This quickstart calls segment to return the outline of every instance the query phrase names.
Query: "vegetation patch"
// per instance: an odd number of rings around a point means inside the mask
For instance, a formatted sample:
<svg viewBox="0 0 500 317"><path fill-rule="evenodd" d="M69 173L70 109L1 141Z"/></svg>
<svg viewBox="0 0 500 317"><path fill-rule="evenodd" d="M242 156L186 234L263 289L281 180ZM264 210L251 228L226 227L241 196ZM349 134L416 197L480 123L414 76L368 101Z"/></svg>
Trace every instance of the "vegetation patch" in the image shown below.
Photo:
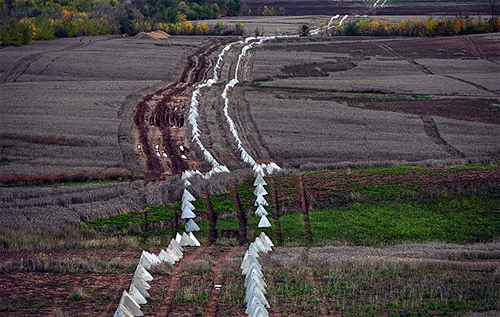
<svg viewBox="0 0 500 317"><path fill-rule="evenodd" d="M469 34L491 33L500 31L500 18L496 17L488 20L475 20L471 18L435 19L430 17L425 21L421 21L417 19L392 22L388 22L384 20L377 20L373 18L369 20L357 20L338 27L334 32L335 35L353 36L418 36L422 37L443 36L451 36Z"/></svg>
<svg viewBox="0 0 500 317"><path fill-rule="evenodd" d="M375 315L404 316L455 315L460 312L500 310L500 277L496 276L492 270L475 270L467 271L430 268L419 266L389 264L382 266L360 263L341 263L337 262L326 266L306 266L297 264L285 269L265 266L265 275L268 283L267 298L271 306L271 311L278 311L284 315L315 312L315 315L328 315L333 312L343 315Z"/></svg>
<svg viewBox="0 0 500 317"><path fill-rule="evenodd" d="M336 72L345 71L353 68L357 66L354 62L340 61L342 62L327 62L321 63L313 62L315 63L286 66L280 70L289 77L324 77L329 76L329 72Z"/></svg>

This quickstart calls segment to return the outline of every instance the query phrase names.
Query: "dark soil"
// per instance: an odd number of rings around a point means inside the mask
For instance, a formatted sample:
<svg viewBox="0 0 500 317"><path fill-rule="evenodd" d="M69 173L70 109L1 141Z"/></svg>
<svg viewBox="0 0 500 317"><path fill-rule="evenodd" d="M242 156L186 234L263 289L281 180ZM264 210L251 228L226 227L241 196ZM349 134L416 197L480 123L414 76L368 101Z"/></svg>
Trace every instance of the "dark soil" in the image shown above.
<svg viewBox="0 0 500 317"><path fill-rule="evenodd" d="M161 179L168 175L179 174L196 164L191 160L187 159L189 152L182 129L185 122L185 113L189 90L196 84L202 81L211 66L211 54L219 50L228 40L205 45L188 58L188 64L184 70L179 81L167 85L151 94L146 95L137 105L133 115L133 119L138 133L139 142L141 146L139 152L145 155L146 175L149 180L156 180ZM183 145L183 150L179 147ZM187 158L182 158L183 154Z"/></svg>
<svg viewBox="0 0 500 317"><path fill-rule="evenodd" d="M14 272L7 274L0 274L0 316L36 316L43 315L52 316L54 310L61 309L65 314L83 316L111 316L116 309L123 290L128 290L133 273L118 272L79 274L68 274L44 272ZM215 290L214 284L225 285L224 270L225 260L231 257L238 251L243 252L245 247L231 248L197 247L199 248L187 248L183 259L168 270L166 274L153 274L154 280L148 283L152 286L150 292L151 297L145 305L141 306L141 310L148 316L185 316L189 313L194 314L197 306L193 303L174 303L179 287L193 281L202 285L210 285L210 293L205 305L199 306L206 316L216 316L219 310L219 300L220 290ZM105 250L61 251L44 254L1 254L0 263L24 259L46 258L64 260L77 260L84 261L95 257L98 261L107 262L124 263L133 265L138 262L142 249L130 249L128 250ZM211 265L206 269L197 271L190 267L185 273L187 263L198 260L207 260ZM76 288L81 288L83 292L83 297L79 298L74 295ZM158 253L159 249L155 248L148 251Z"/></svg>
<svg viewBox="0 0 500 317"><path fill-rule="evenodd" d="M392 40L384 41L382 37L371 37L372 41L366 37L332 37L328 40L346 42L341 45L337 43L328 44L324 42L326 38L318 38L317 41L322 41L315 46L313 39L303 45L295 45L285 48L278 45L266 45L259 49L266 50L283 50L303 52L311 51L316 52L342 53L351 55L357 60L362 60L366 56L371 56L394 57L398 57L412 60L416 58L421 59L429 58L450 59L464 58L467 59L473 58L496 59L500 58L500 52L495 36L487 35L464 36L425 38L402 38L396 41ZM292 42L292 40L280 40L287 41Z"/></svg>

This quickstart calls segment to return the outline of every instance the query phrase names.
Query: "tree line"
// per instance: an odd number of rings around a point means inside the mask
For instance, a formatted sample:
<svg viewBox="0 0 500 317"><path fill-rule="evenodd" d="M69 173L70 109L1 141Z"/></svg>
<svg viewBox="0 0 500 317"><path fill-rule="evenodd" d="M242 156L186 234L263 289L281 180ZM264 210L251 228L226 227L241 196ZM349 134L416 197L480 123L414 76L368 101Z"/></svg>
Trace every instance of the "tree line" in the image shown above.
<svg viewBox="0 0 500 317"><path fill-rule="evenodd" d="M22 45L34 40L44 40L62 37L67 37L91 35L118 34L134 35L143 31L150 31L154 29L174 30L179 34L189 33L207 32L206 25L194 26L187 20L215 19L225 16L235 16L239 15L241 5L240 0L100 0L0 0L0 46L15 45Z"/></svg>

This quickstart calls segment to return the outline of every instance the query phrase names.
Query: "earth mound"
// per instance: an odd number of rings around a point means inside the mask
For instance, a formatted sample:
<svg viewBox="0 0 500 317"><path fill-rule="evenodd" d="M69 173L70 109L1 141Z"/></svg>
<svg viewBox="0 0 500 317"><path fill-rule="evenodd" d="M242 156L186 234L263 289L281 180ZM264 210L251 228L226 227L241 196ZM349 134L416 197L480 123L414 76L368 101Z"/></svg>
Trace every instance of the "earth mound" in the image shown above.
<svg viewBox="0 0 500 317"><path fill-rule="evenodd" d="M163 39L170 38L170 35L163 31L159 30L155 31L149 32L141 32L136 35L135 38L142 39Z"/></svg>

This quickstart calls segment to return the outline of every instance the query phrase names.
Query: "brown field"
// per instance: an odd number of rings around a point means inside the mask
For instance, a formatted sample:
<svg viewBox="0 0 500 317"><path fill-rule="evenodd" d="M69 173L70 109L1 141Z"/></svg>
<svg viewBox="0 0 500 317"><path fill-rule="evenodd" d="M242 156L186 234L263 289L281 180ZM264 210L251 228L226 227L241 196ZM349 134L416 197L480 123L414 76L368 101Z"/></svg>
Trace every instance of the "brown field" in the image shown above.
<svg viewBox="0 0 500 317"><path fill-rule="evenodd" d="M261 146L268 150L267 155L276 159L285 166L298 167L307 162L325 163L330 162L404 161L411 162L454 159L497 160L499 156L500 115L497 111L500 89L495 78L500 76L499 58L497 47L498 35L490 35L459 37L452 39L359 39L355 41L347 38L330 41L304 40L289 44L290 40L273 42L253 50L248 71L242 77L253 84L238 88L238 103L240 96L249 109L252 123L262 140ZM345 68L326 70L329 64L336 64ZM241 127L242 134L246 131L249 127Z"/></svg>
<svg viewBox="0 0 500 317"><path fill-rule="evenodd" d="M384 304L396 300L401 302L401 307L412 304L416 306L423 300L416 297L408 297L408 292L441 292L442 300L450 297L457 298L461 293L469 305L487 308L500 308L497 294L500 281L498 273L498 243L463 245L428 243L423 244L396 245L380 248L335 246L309 249L301 248L281 247L266 255L262 255L261 263L265 269L271 316L291 315L296 316L328 316L332 314L353 315L357 305L367 305L364 309L378 311L366 304L376 298ZM110 316L115 311L121 291L127 288L140 253L140 249L112 250L68 252L56 252L40 254L19 254L14 256L0 257L0 292L2 315L11 316L43 315L51 316L57 309L70 316ZM188 249L183 260L172 267L162 267L153 272L149 302L141 307L146 316L194 316L199 315L218 316L244 316L244 293L240 268L244 248L201 247ZM466 295L481 290L491 293L491 303L480 299L469 299ZM392 288L392 298L383 298L386 288ZM222 290L218 292L213 289L213 284L223 284ZM388 310L396 314L399 310L396 306ZM149 249L151 253L159 249Z"/></svg>
<svg viewBox="0 0 500 317"><path fill-rule="evenodd" d="M11 162L0 166L0 175L22 174L44 175L48 174L116 171L127 173L139 169L137 158L133 155L130 130L130 112L143 92L166 81L172 81L179 77L187 57L204 39L197 37L186 38L178 37L166 43L161 40L150 41L115 37L96 37L38 42L18 48L8 48L0 51L0 70L1 84L0 155Z"/></svg>
<svg viewBox="0 0 500 317"><path fill-rule="evenodd" d="M397 0L389 1L382 7L382 0L377 7L372 7L376 0L333 0L329 1L325 0L295 0L291 1L275 0L243 0L242 3L246 4L252 11L254 15L265 6L276 8L283 8L286 15L296 16L303 15L334 15L338 14L361 15L404 15L408 16L421 15L466 15L491 14L492 10L490 2L486 1L460 0ZM497 15L500 10L498 3L494 10Z"/></svg>
<svg viewBox="0 0 500 317"><path fill-rule="evenodd" d="M170 237L174 221L165 217L148 223L147 212L125 215L138 222L121 227L117 224L99 227L81 223L139 211L153 205L178 204L183 189L178 174L187 168L209 171L184 122L193 86L209 77L218 53L225 43L235 40L227 37L173 37L166 40L145 40L117 37L79 38L36 43L0 51L0 316L111 316L116 309L122 291L128 288L142 249L157 253ZM455 165L500 161L500 34L445 38L344 38L326 37L277 40L253 48L243 61L239 85L230 92L230 112L245 148L259 163L276 162L290 172L346 168L340 171L303 174L311 210L362 203L363 190L371 186L422 189L391 193L402 200L453 197L454 192L487 195L492 206L500 180L498 163L452 171L443 166L388 175L376 170L353 171L348 167L407 165ZM410 312L426 315L464 315L467 311L495 313L500 311L500 242L487 238L461 245L436 242L399 244L380 242L375 247L355 242L326 240L315 241L324 247L305 248L301 242L307 225L318 227L319 219L291 221L301 206L297 175L280 175L272 184L287 229L303 226L288 237L285 245L262 257L271 316L313 316L398 315ZM141 307L146 316L244 316L244 289L240 266L246 246L236 248L232 238L219 237L218 246L206 246L208 240L203 235L201 248L189 248L180 263L155 269L148 304ZM226 235L234 232L234 210L227 205L229 182L247 183L251 173L241 159L223 115L221 93L232 76L242 43L229 51L220 71L219 82L203 92L199 105L200 139L216 159L234 172L213 177L206 190L210 194L222 194L214 199ZM324 2L312 1L287 1L292 11L312 7L312 13L386 13L411 8L424 15L433 11L451 14L446 4L427 8L413 1L394 3L383 9L371 9L365 1ZM224 23L244 22L247 36L264 27L268 36L279 30L293 34L301 23L319 24L305 12L297 17L244 17L225 19ZM241 199L249 216L252 212L254 197L247 187ZM498 210L488 205L481 210L496 224ZM200 179L190 187L198 199L203 191ZM168 152L168 159L154 154L154 145ZM197 206L201 221L206 225L206 212ZM265 2L247 0L248 5L261 6ZM487 237L497 236L492 224ZM378 199L365 194L369 203ZM224 285L218 292L214 284Z"/></svg>

